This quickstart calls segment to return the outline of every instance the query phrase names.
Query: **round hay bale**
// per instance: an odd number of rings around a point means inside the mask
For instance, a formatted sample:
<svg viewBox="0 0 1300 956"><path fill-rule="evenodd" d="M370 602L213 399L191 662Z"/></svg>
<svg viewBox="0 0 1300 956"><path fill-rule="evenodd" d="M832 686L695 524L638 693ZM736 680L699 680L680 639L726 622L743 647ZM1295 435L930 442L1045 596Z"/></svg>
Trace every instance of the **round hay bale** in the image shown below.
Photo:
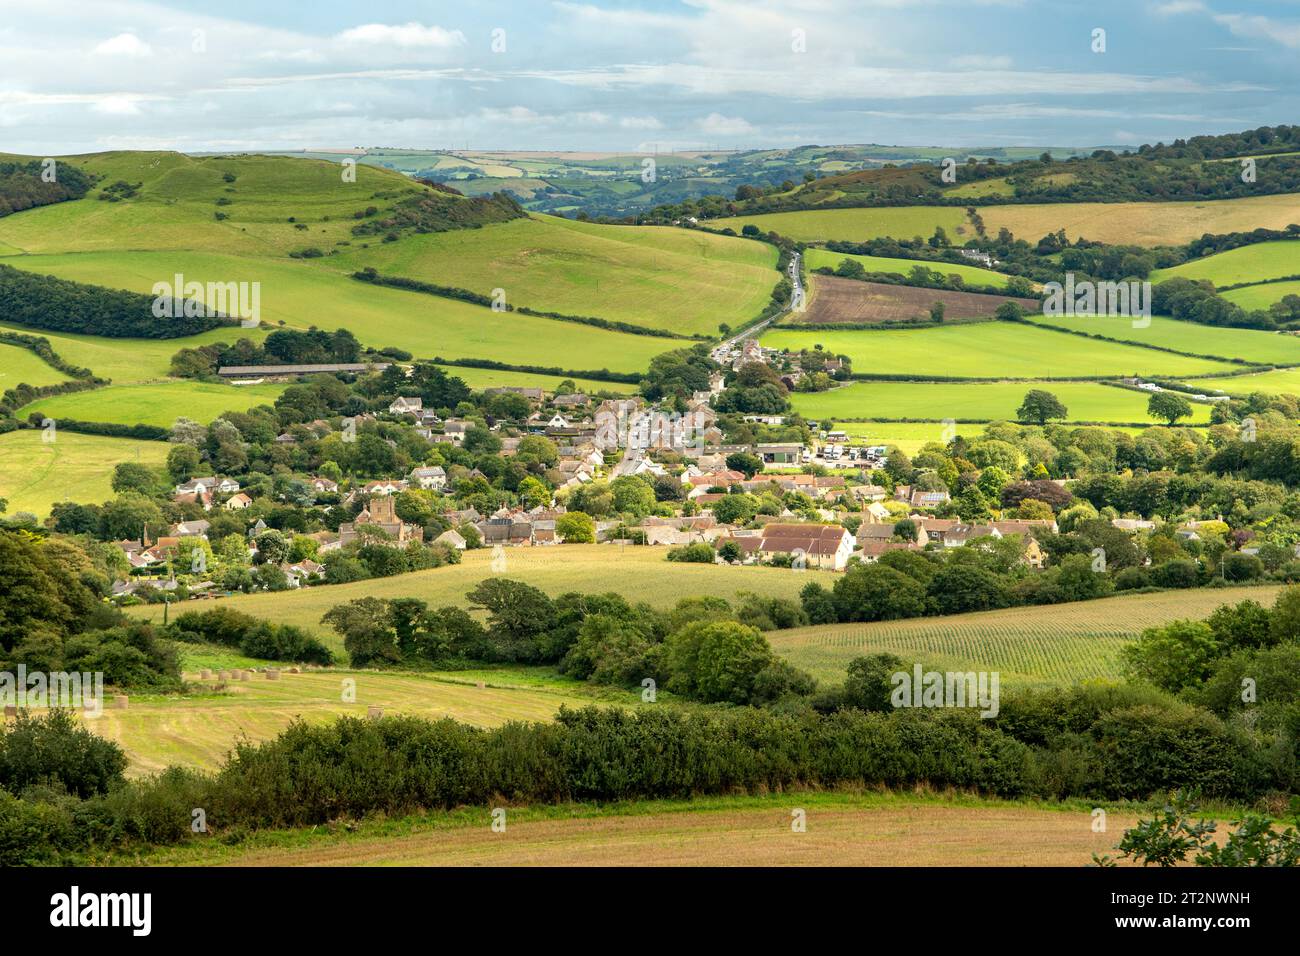
<svg viewBox="0 0 1300 956"><path fill-rule="evenodd" d="M266 669L266 680L279 680L280 676L280 672L276 669Z"/></svg>
<svg viewBox="0 0 1300 956"><path fill-rule="evenodd" d="M211 670L206 668L201 670L200 675L200 679L205 680L211 680L213 675Z"/></svg>
<svg viewBox="0 0 1300 956"><path fill-rule="evenodd" d="M368 717L377 719L383 717L383 707L378 705L369 705L367 713Z"/></svg>
<svg viewBox="0 0 1300 956"><path fill-rule="evenodd" d="M4 706L4 718L15 718L17 715L17 709L16 705L9 704Z"/></svg>
<svg viewBox="0 0 1300 956"><path fill-rule="evenodd" d="M129 695L116 695L114 698L114 708L123 710L128 709L129 699Z"/></svg>

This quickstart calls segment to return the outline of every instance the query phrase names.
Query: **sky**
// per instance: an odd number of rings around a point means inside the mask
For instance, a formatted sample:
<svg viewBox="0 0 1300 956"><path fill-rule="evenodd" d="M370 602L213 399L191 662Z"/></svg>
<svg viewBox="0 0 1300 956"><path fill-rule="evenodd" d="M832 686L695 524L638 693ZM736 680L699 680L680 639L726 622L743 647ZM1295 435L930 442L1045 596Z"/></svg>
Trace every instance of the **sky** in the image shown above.
<svg viewBox="0 0 1300 956"><path fill-rule="evenodd" d="M1135 145L1300 121L1300 0L1088 0L542 0L431 2L332 0L173 0L153 3L130 0L0 0L0 151L49 156L110 149L229 151L387 146L435 149L539 149L634 151L872 143L917 146L1060 146Z"/></svg>

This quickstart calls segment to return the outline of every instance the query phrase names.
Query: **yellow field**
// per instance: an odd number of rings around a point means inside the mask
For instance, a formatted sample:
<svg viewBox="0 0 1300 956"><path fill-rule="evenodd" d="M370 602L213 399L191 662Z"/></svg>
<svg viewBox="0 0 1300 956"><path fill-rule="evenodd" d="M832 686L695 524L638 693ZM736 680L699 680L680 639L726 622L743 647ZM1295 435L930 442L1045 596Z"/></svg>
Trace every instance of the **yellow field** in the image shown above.
<svg viewBox="0 0 1300 956"><path fill-rule="evenodd" d="M595 694L577 681L571 694L548 686L514 684L507 671L486 680L491 686L479 689L473 681L455 674L442 675L322 670L291 674L282 668L280 679L272 681L260 672L248 681L219 682L200 682L198 692L181 696L132 697L126 710L105 709L101 717L85 720L90 729L120 744L127 753L132 775L158 771L171 764L213 770L240 736L257 742L275 737L296 717L319 723L341 715L366 716L370 705L382 706L386 715L405 714L435 719L449 717L478 726L495 726L511 720L539 721L552 719L562 704L581 706L591 703ZM343 700L345 680L355 681L355 702ZM628 704L639 701L639 693L626 693ZM198 681L197 673L186 673L187 680Z"/></svg>
<svg viewBox="0 0 1300 956"><path fill-rule="evenodd" d="M759 797L714 798L609 807L507 808L505 832L492 832L489 808L470 808L403 821L363 823L358 829L263 835L242 847L225 847L213 841L164 851L139 861L156 865L359 866L1004 866L1086 866L1095 854L1108 854L1137 817L1128 809L1108 812L1108 832L1094 833L1088 807L1019 804L952 795L797 792ZM792 810L804 810L805 833L791 830Z"/></svg>
<svg viewBox="0 0 1300 956"><path fill-rule="evenodd" d="M799 590L809 579L832 583L835 572L754 567L735 567L667 562L667 548L605 545L562 545L550 547L504 549L504 562L494 570L492 549L465 552L463 564L347 584L318 586L285 593L264 593L224 598L220 606L300 626L318 634L334 650L342 649L338 636L319 622L322 615L333 606L361 597L415 597L435 605L466 606L465 594L479 581L494 574L526 582L554 596L567 591L616 591L632 601L644 601L663 609L690 595L709 594L734 599L739 592L752 591L769 596L797 599ZM161 605L130 607L133 615L161 620Z"/></svg>

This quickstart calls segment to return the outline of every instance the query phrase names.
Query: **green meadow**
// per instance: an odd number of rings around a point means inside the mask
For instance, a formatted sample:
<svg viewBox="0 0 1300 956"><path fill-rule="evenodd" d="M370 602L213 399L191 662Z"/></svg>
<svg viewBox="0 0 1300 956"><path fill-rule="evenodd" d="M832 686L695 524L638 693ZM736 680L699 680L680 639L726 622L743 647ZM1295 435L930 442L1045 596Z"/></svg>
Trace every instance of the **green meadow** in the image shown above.
<svg viewBox="0 0 1300 956"><path fill-rule="evenodd" d="M1145 346L1151 346L1228 359L1238 359L1252 363L1277 365L1300 364L1300 337L1285 334L1205 325L1153 315L1145 327L1134 327L1135 318L1124 316L1046 316L1034 312L1026 317L1032 321L1045 326L1097 335Z"/></svg>
<svg viewBox="0 0 1300 956"><path fill-rule="evenodd" d="M923 206L902 207L873 207L785 212L738 216L708 220L703 224L712 229L730 228L739 233L745 225L754 225L765 232L772 231L797 240L810 241L840 240L855 241L887 236L897 238L930 237L938 226L942 226L951 238L974 234L961 207Z"/></svg>
<svg viewBox="0 0 1300 956"><path fill-rule="evenodd" d="M901 330L793 330L778 328L762 336L764 347L799 349L821 345L830 353L850 355L855 375L882 374L967 378L1022 378L1029 379L1147 375L1199 375L1232 368L1225 363L1186 357L1125 344L1086 339L1014 323L990 322Z"/></svg>
<svg viewBox="0 0 1300 956"><path fill-rule="evenodd" d="M23 383L33 386L53 385L68 380L67 376L48 364L31 350L15 345L0 343L0 393Z"/></svg>
<svg viewBox="0 0 1300 956"><path fill-rule="evenodd" d="M646 368L652 356L688 343L678 340L622 333L556 320L499 312L458 300L381 287L354 280L325 264L331 260L259 259L201 252L99 252L0 258L4 264L64 278L147 293L178 271L189 281L255 281L261 283L260 300L262 325L351 329L364 345L401 347L419 358L486 358L509 364L572 368L635 372ZM244 330L222 330L218 338L237 337Z"/></svg>
<svg viewBox="0 0 1300 956"><path fill-rule="evenodd" d="M1178 266L1154 271L1149 278L1154 283L1177 277L1199 280L1210 280L1217 287L1250 283L1300 274L1300 240L1280 240L1249 245L1191 261Z"/></svg>
<svg viewBox="0 0 1300 956"><path fill-rule="evenodd" d="M171 357L180 349L222 342L231 343L242 337L260 342L270 330L265 324L255 329L221 328L193 336L171 339L124 339L53 332L19 325L0 322L0 329L47 338L55 352L68 362L89 369L99 377L111 379L114 384L128 384L165 378L169 370Z"/></svg>
<svg viewBox="0 0 1300 956"><path fill-rule="evenodd" d="M1227 377L1198 379L1188 383L1198 388L1212 389L1232 395L1244 396L1254 392L1300 395L1300 368L1287 368L1253 374Z"/></svg>
<svg viewBox="0 0 1300 956"><path fill-rule="evenodd" d="M1222 293L1224 298L1249 311L1265 309L1289 295L1300 295L1300 280L1292 280L1254 285L1232 290Z"/></svg>
<svg viewBox="0 0 1300 956"><path fill-rule="evenodd" d="M753 318L763 309L776 282L776 249L764 243L666 227L606 226L538 215L485 227L414 236L364 249L352 248L331 261L331 267L354 269L371 265L384 274L414 278L490 295L501 288L508 303L537 310L604 318L676 332L714 334L720 322L737 325Z"/></svg>
<svg viewBox="0 0 1300 956"><path fill-rule="evenodd" d="M946 275L958 274L966 284L1005 287L1009 277L995 271L978 267L940 262L922 262L906 259L838 253L818 248L808 248L805 254L805 265L808 270L826 267L834 269L845 259L850 259L861 263L868 272L899 273L905 275L918 264Z"/></svg>
<svg viewBox="0 0 1300 956"><path fill-rule="evenodd" d="M1030 388L1044 389L1057 396L1068 409L1067 421L1108 422L1124 423L1148 421L1147 404L1149 396L1145 393L1091 382L916 383L871 381L858 383L820 393L795 393L791 399L795 410L806 417L821 420L851 418L905 418L1001 420L1015 421L1017 409ZM1194 402L1191 423L1209 422L1210 406Z"/></svg>
<svg viewBox="0 0 1300 956"><path fill-rule="evenodd" d="M80 434L58 430L57 425L51 442L44 441L42 430L26 429L0 435L0 498L7 498L9 514L24 511L45 517L54 503L66 500L84 503L99 503L113 497L110 481L115 466L120 462L135 461L158 467L164 463L169 446L165 443Z"/></svg>
<svg viewBox="0 0 1300 956"><path fill-rule="evenodd" d="M20 419L36 410L53 419L140 424L169 427L181 416L205 424L228 411L242 412L258 405L271 405L286 386L279 384L235 385L182 380L119 385L43 398L18 411Z"/></svg>

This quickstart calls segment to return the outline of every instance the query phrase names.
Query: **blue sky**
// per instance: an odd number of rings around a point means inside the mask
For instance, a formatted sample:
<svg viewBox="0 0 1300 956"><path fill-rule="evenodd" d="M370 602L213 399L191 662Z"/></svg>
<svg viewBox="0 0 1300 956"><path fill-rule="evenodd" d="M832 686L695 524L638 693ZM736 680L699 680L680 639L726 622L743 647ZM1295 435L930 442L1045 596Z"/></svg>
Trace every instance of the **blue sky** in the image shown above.
<svg viewBox="0 0 1300 956"><path fill-rule="evenodd" d="M973 146L1135 144L1300 121L1300 0L1244 4L1219 0L786 0L590 0L491 2L337 2L62 0L0 0L0 150L45 155L117 148L252 150L384 145L429 148L626 150L854 143ZM1105 52L1094 52L1093 31L1105 30Z"/></svg>

